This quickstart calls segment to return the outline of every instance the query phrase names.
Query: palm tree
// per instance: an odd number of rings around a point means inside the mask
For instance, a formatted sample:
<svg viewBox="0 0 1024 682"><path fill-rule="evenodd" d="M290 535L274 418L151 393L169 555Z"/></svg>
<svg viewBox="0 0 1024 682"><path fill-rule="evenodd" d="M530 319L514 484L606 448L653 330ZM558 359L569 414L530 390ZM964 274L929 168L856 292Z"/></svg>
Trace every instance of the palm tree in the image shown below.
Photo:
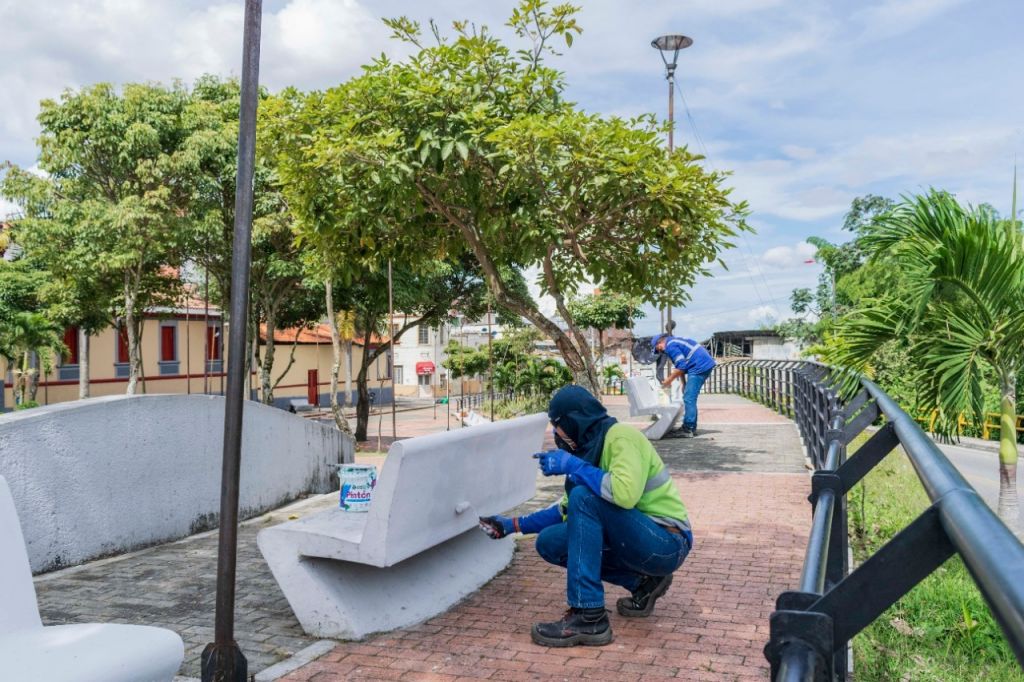
<svg viewBox="0 0 1024 682"><path fill-rule="evenodd" d="M13 366L15 402L19 406L29 401L34 401L38 384L40 367L32 367L32 354L36 355L44 372L48 372L51 366L53 356L66 352L62 337L62 328L42 313L21 311L14 314L0 332L0 354Z"/></svg>
<svg viewBox="0 0 1024 682"><path fill-rule="evenodd" d="M984 420L984 378L994 377L1000 391L999 516L1012 530L1019 531L1016 475L1018 454L1016 440L1016 380L1024 365L1024 240L1016 214L1016 191L1011 220L1002 220L989 208L962 207L952 195L934 190L925 195L907 198L877 224L864 241L869 257L886 259L901 270L909 291L871 302L845 317L837 327L838 341L830 360L846 368L862 371L869 369L870 358L885 341L907 339L915 365L920 406L937 412L934 431L941 436L956 439L961 414Z"/></svg>

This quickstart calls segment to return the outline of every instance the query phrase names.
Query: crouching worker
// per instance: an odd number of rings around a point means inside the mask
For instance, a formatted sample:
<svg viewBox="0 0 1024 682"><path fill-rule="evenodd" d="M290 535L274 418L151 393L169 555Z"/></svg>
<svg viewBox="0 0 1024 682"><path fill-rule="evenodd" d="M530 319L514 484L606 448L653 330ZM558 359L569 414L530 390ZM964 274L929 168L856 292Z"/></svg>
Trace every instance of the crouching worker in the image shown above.
<svg viewBox="0 0 1024 682"><path fill-rule="evenodd" d="M623 587L632 594L617 601L618 614L628 617L647 617L672 582L672 574L681 565L692 547L693 538L685 507L664 463L642 432L632 426L618 423L589 392L578 386L568 386L558 391L550 402L548 415L554 428L557 449L535 455L545 476L565 475L565 495L557 505L525 516L513 518L494 516L480 519L482 529L495 539L514 532L537 533L536 550L546 561L567 568L567 610L559 621L535 624L531 632L534 643L555 647L609 644L613 637L606 607L602 580Z"/></svg>

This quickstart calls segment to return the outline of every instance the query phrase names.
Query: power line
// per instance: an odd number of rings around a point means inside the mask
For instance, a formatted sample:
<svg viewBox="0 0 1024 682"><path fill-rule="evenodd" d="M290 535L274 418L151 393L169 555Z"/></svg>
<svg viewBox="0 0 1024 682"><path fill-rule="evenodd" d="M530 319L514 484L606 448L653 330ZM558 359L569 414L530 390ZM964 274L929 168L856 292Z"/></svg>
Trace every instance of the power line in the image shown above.
<svg viewBox="0 0 1024 682"><path fill-rule="evenodd" d="M766 301L777 301L780 297L773 297L769 299L764 298L754 276L755 273L763 283L767 293L772 294L772 288L762 270L756 265L757 261L750 248L745 235L742 231L739 235L740 248L738 252L743 262L744 267L751 273L751 282L755 295L762 305L766 305ZM719 170L710 155L696 124L681 87L676 87L674 91L678 94L695 139L702 154L707 162L715 171ZM754 263L753 268L750 264L744 251L748 252Z"/></svg>

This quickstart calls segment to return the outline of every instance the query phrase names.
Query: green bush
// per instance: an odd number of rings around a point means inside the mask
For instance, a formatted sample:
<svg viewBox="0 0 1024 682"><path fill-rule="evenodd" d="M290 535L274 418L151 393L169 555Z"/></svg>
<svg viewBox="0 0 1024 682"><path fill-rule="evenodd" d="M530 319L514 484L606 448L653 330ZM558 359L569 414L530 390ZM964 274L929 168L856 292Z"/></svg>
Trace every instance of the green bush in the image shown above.
<svg viewBox="0 0 1024 682"><path fill-rule="evenodd" d="M37 408L41 405L36 401L29 400L18 404L13 408L16 410L25 410L33 408Z"/></svg>

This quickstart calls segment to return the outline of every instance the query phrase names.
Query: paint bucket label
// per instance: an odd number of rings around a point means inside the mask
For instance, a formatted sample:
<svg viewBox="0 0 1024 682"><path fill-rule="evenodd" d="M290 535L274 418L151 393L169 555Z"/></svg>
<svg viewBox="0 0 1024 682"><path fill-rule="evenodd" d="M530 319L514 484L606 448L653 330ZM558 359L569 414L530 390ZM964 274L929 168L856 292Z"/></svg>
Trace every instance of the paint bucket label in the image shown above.
<svg viewBox="0 0 1024 682"><path fill-rule="evenodd" d="M340 467L339 477L341 482L340 497L340 508L346 511L357 512L368 512L372 498L372 492L377 480L376 467L369 465L346 464Z"/></svg>

